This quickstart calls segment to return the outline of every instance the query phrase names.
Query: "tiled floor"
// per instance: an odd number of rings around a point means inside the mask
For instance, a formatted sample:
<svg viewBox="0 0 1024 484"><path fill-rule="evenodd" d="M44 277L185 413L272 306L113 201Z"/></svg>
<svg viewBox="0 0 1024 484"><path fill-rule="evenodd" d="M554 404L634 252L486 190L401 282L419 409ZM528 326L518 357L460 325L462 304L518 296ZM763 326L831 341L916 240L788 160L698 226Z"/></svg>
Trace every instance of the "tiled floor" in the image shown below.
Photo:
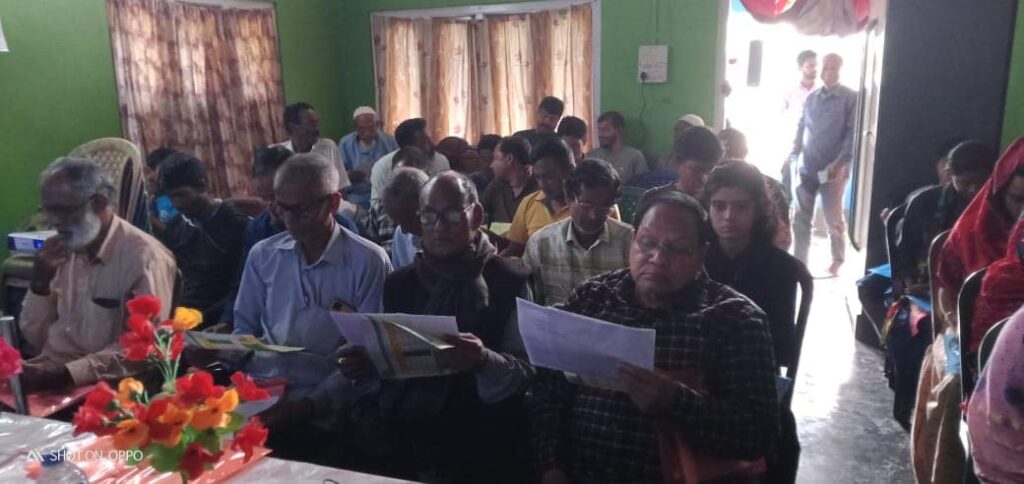
<svg viewBox="0 0 1024 484"><path fill-rule="evenodd" d="M847 306L848 297L852 311L858 311L854 281L859 277L861 264L850 261L840 278L816 280L812 312L805 337L793 408L796 417L802 449L798 483L913 483L907 435L891 416L892 396L883 373L884 356L878 351L855 341L852 322ZM811 271L820 270L827 265L828 240L815 238L812 250ZM851 259L859 256L855 253L850 253Z"/></svg>

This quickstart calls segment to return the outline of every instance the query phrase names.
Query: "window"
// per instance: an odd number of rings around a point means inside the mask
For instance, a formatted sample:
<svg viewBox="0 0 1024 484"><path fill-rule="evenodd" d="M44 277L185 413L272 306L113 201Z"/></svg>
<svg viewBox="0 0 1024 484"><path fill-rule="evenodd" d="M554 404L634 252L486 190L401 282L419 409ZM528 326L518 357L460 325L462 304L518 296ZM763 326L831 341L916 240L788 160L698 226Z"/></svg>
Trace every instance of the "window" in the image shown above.
<svg viewBox="0 0 1024 484"><path fill-rule="evenodd" d="M565 100L565 114L580 117L591 125L594 95L594 0L579 2L540 2L497 6L382 13L373 15L374 60L378 106L386 129L392 131L404 119L425 117L434 140L456 135L475 143L482 134L508 134L532 127L537 104L547 94Z"/></svg>

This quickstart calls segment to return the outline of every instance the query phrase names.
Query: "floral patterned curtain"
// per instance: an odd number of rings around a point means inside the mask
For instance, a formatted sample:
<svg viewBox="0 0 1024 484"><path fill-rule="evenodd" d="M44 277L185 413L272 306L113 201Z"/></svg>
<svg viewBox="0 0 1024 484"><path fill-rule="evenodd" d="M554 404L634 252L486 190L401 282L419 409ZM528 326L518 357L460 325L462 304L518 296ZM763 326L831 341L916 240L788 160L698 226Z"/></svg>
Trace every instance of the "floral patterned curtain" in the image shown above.
<svg viewBox="0 0 1024 484"><path fill-rule="evenodd" d="M457 135L475 143L482 134L507 134L532 127L537 104L545 95L557 96L566 102L566 115L576 115L591 124L592 76L591 66L593 49L591 5L584 5L527 14L485 16L481 19L455 18L416 19L381 16L372 17L377 101L386 130L391 131L404 119L425 117L434 140Z"/></svg>
<svg viewBox="0 0 1024 484"><path fill-rule="evenodd" d="M283 116L283 100L274 9L233 9L160 0L106 0L124 136L138 145L145 152L163 146L193 153L207 164L212 191L222 197L250 193L249 169L255 148L286 137L280 120Z"/></svg>

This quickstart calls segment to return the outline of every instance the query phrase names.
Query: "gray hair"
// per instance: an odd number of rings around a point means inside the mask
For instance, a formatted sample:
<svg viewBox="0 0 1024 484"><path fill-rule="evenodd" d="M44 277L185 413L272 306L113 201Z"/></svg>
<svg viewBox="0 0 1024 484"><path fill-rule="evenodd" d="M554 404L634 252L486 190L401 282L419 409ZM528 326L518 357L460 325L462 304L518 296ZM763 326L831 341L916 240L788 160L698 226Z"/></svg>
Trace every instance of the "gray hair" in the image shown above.
<svg viewBox="0 0 1024 484"><path fill-rule="evenodd" d="M276 173L274 181L274 187L289 184L298 184L311 190L315 189L318 195L328 195L338 191L340 177L337 168L323 156L313 153L296 154L289 158Z"/></svg>
<svg viewBox="0 0 1024 484"><path fill-rule="evenodd" d="M430 188L441 179L450 180L450 183L454 183L461 193L463 206L468 206L479 202L479 198L475 184L465 175L456 171L449 170L437 174L431 177L422 188L421 195L421 205L425 205Z"/></svg>
<svg viewBox="0 0 1024 484"><path fill-rule="evenodd" d="M73 157L60 157L55 160L41 173L41 184L45 184L57 178L63 177L73 191L84 200L96 195L101 195L109 199L113 196L116 188L99 165L89 159Z"/></svg>
<svg viewBox="0 0 1024 484"><path fill-rule="evenodd" d="M429 177L425 172L419 169L410 167L403 167L394 171L391 179L384 190L385 196L389 196L400 202L418 202L421 192Z"/></svg>

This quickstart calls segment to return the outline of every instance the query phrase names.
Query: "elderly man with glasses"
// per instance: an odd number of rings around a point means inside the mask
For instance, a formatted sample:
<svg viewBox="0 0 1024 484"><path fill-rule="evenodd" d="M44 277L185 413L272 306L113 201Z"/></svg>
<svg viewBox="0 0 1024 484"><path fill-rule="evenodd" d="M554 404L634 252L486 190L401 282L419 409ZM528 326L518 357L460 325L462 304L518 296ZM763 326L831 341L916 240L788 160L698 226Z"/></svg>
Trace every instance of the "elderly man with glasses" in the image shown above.
<svg viewBox="0 0 1024 484"><path fill-rule="evenodd" d="M619 369L627 390L623 392L576 385L560 373L539 369L534 389L533 442L545 483L584 482L664 482L671 479L662 475L669 462L662 462L662 455L673 455L669 449L659 449L659 437L677 436L699 454L718 458L752 460L769 455L778 433L778 410L771 336L763 312L739 293L709 279L702 269L710 232L705 211L695 199L676 190L650 191L640 200L636 213L637 227L630 252L628 268L595 277L575 289L564 306L564 310L618 324L656 330L654 372L624 364Z"/></svg>
<svg viewBox="0 0 1024 484"><path fill-rule="evenodd" d="M403 467L408 477L429 482L530 482L527 421L521 400L525 388L534 372L524 357L515 317L516 297L528 297L528 270L518 260L502 258L479 228L484 215L474 184L464 175L450 171L433 176L422 189L420 211L423 250L410 265L389 276L384 286L384 307L387 312L455 316L461 333L447 342L452 345L451 364L458 372L448 376L395 380L379 380L364 348L349 345L340 349L338 363L343 373L356 381L379 381L379 391L371 400L382 421L375 426L376 438L392 442L387 471L394 472ZM390 435L382 429L394 429Z"/></svg>
<svg viewBox="0 0 1024 484"><path fill-rule="evenodd" d="M118 343L128 316L125 303L135 296L154 295L164 302L161 319L168 316L176 271L174 257L162 244L115 214L110 200L115 188L95 163L85 159L59 158L43 172L41 186L42 211L58 235L47 240L37 255L29 293L26 297L20 319L21 329L27 344L26 353L38 355L25 361L23 382L29 390L54 389L90 384L100 380L115 380L144 369L124 361Z"/></svg>
<svg viewBox="0 0 1024 484"><path fill-rule="evenodd" d="M316 154L301 154L290 157L275 174L272 212L285 226L287 231L256 243L246 261L235 307L235 334L258 336L265 343L305 348L303 352L280 354L260 351L247 359L243 368L257 378L284 378L288 380L285 398L263 416L271 430L271 440L280 435L286 447L274 446L276 453L293 451L299 457L331 438L329 433L319 432L307 425L294 425L313 421L313 427L330 431L329 419L351 399L353 390L328 357L345 341L330 317L330 311L380 313L385 276L391 272L391 265L383 249L340 226L333 217L341 201L338 191L338 170L328 160Z"/></svg>

